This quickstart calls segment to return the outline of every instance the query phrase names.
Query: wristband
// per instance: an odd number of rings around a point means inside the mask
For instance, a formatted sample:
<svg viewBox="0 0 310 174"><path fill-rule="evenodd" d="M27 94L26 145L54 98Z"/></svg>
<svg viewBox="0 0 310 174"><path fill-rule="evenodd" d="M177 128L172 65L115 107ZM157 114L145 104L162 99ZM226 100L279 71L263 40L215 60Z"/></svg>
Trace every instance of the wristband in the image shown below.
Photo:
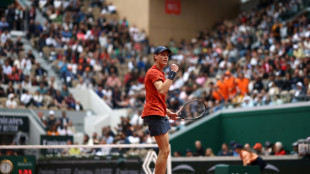
<svg viewBox="0 0 310 174"><path fill-rule="evenodd" d="M175 80L173 79L175 78L177 73L174 71L170 71L167 78L171 80Z"/></svg>

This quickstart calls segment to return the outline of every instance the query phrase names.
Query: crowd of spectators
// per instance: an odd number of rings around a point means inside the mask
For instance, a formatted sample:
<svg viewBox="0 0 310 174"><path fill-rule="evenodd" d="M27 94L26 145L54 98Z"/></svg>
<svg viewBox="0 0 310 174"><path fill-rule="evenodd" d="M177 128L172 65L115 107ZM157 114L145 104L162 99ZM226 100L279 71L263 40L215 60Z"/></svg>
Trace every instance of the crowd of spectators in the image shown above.
<svg viewBox="0 0 310 174"><path fill-rule="evenodd" d="M94 132L91 136L85 133L83 138L82 145L87 145L110 144L151 144L155 142L154 138L149 135L147 126L144 124L142 119L137 115L131 118L127 117L121 117L120 122L116 127L106 126L102 128L101 134ZM132 155L130 156L140 155L145 156L147 152L147 149L140 148L132 149L128 149L126 148L122 149L116 148L105 147L96 149L87 148L83 148L75 149L77 148L67 149L64 150L63 154L68 155L94 155L99 156L120 155ZM72 141L67 143L72 144ZM80 144L75 142L74 144Z"/></svg>
<svg viewBox="0 0 310 174"><path fill-rule="evenodd" d="M175 151L173 155L175 157L185 157L202 156L206 157L223 156L240 156L233 149L234 145L237 144L235 141L231 141L228 146L228 144L227 143L223 143L220 150L216 153L213 152L212 148L204 148L200 140L196 140L198 141L195 141L195 148L193 149L188 148L182 152L183 151ZM268 156L293 155L298 155L298 143L296 142L292 143L292 149L290 152L289 150L285 150L283 145L282 142L278 141L273 143L267 140L263 146L260 142L255 143L252 147L251 147L249 143L244 144L243 147L244 149L255 153L261 156Z"/></svg>
<svg viewBox="0 0 310 174"><path fill-rule="evenodd" d="M7 108L30 107L45 109L53 108L54 107L60 109L81 110L83 109L80 103L73 98L72 94L69 93L66 84L60 90L55 81L55 77L49 77L47 70L42 67L33 54L32 50L26 51L21 37L19 36L15 39L13 39L10 33L13 30L18 30L31 29L32 25L23 25L30 23L36 19L36 9L33 5L29 10L28 8L24 9L17 4L11 4L5 11L4 16L1 16L0 27L0 36L1 40L0 47L0 94L2 106ZM35 32L39 32L36 29Z"/></svg>
<svg viewBox="0 0 310 174"><path fill-rule="evenodd" d="M66 111L62 111L62 113L61 117L57 117L55 116L55 112L52 110L50 110L48 116L43 116L45 115L41 112L38 112L38 117L40 120L45 126L47 133L47 135L54 136L71 136L75 134L76 132L75 126L74 126L72 122L67 116Z"/></svg>
<svg viewBox="0 0 310 174"><path fill-rule="evenodd" d="M234 20L225 20L218 24L214 30L199 32L197 37L189 41L184 40L177 42L173 39L166 45L172 50L171 61L177 63L181 68L168 96L167 104L170 108L174 102L184 103L184 101L196 98L201 98L206 101L210 113L225 108L262 106L309 100L309 64L310 50L309 43L310 28L307 17L303 15L294 20L283 21L290 16L297 13L303 6L302 1L271 1L262 8L258 8L252 11L243 12ZM80 1L53 1L43 1L37 5L45 15L50 18L44 26L37 26L41 32L36 36L34 30L28 32L35 38L38 48L46 58L54 64L64 84L81 89L91 88L109 105L113 108L121 108L125 107L134 108L142 107L145 100L143 82L146 71L152 64L152 52L155 46L149 43L144 31L132 25L125 19L117 20L117 14L116 7L111 4L107 5L104 1L94 1L90 2ZM164 70L168 72L169 68Z"/></svg>

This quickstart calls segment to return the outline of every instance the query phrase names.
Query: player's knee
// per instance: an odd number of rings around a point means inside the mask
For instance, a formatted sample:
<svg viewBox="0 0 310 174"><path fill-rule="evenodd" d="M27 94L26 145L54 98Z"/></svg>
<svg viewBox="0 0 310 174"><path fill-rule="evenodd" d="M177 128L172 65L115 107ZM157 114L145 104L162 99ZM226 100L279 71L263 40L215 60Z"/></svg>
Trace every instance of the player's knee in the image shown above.
<svg viewBox="0 0 310 174"><path fill-rule="evenodd" d="M162 149L162 154L166 157L164 158L168 158L169 155L171 150L170 149L169 145L167 148Z"/></svg>

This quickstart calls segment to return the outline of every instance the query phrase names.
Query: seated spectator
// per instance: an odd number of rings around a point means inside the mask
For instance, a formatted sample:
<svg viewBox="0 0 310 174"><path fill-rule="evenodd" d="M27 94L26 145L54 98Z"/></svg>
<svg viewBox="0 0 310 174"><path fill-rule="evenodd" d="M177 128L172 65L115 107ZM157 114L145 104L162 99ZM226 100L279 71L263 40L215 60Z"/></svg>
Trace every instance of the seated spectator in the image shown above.
<svg viewBox="0 0 310 174"><path fill-rule="evenodd" d="M261 143L256 143L253 147L254 151L255 149L256 154L260 155L264 155L265 154L263 150L263 147Z"/></svg>
<svg viewBox="0 0 310 174"><path fill-rule="evenodd" d="M194 154L194 156L204 156L205 150L204 152L204 148L202 146L201 141L197 140L195 143L195 147L196 151Z"/></svg>
<svg viewBox="0 0 310 174"><path fill-rule="evenodd" d="M47 124L45 116L44 117L43 112L38 112L38 114L37 114L39 118L39 119L45 126Z"/></svg>
<svg viewBox="0 0 310 174"><path fill-rule="evenodd" d="M61 129L60 125L57 129L57 133L58 131L59 135L64 136L68 136L73 135L73 134L70 129L69 130L67 125L64 125Z"/></svg>
<svg viewBox="0 0 310 174"><path fill-rule="evenodd" d="M76 132L75 126L73 124L71 120L70 119L67 126L68 130L69 130L73 133L71 134L75 134Z"/></svg>
<svg viewBox="0 0 310 174"><path fill-rule="evenodd" d="M246 78L245 78L243 73L239 73L238 76L240 77L236 79L236 83L238 88L243 96L247 95L248 91L249 80Z"/></svg>
<svg viewBox="0 0 310 174"><path fill-rule="evenodd" d="M54 105L60 109L61 108L65 108L66 104L64 98L61 94L59 90L56 91L56 96L54 98Z"/></svg>
<svg viewBox="0 0 310 174"><path fill-rule="evenodd" d="M68 125L69 121L69 118L67 118L66 113L66 111L62 111L62 117L59 119L60 123L60 128L62 128L67 125Z"/></svg>
<svg viewBox="0 0 310 174"><path fill-rule="evenodd" d="M249 96L245 96L243 99L243 101L241 105L242 109L243 108L253 107L254 106L253 99Z"/></svg>
<svg viewBox="0 0 310 174"><path fill-rule="evenodd" d="M10 81L8 84L8 89L7 87L6 93L7 95L11 94L15 94L15 90L13 86L13 83Z"/></svg>
<svg viewBox="0 0 310 174"><path fill-rule="evenodd" d="M34 103L32 95L28 90L25 90L25 93L22 94L20 100L21 104L27 107L31 106L29 105L34 105Z"/></svg>
<svg viewBox="0 0 310 174"><path fill-rule="evenodd" d="M294 93L293 96L292 102L305 101L306 99L306 95L307 93L305 88L304 88L302 83L300 82L299 82L296 84L297 88Z"/></svg>
<svg viewBox="0 0 310 174"><path fill-rule="evenodd" d="M43 106L43 98L44 98L42 94L38 93L40 92L38 91L37 90L33 96L33 100L34 104L36 107L39 107Z"/></svg>
<svg viewBox="0 0 310 174"><path fill-rule="evenodd" d="M54 114L55 114L54 111L50 110L49 113L49 117L48 117L46 126L47 130L50 130L52 126L56 125L56 121L57 121ZM54 128L57 129L57 128L58 127Z"/></svg>
<svg viewBox="0 0 310 174"><path fill-rule="evenodd" d="M40 83L40 85L38 89L37 90L39 93L43 95L46 94L47 91L44 86L44 83Z"/></svg>
<svg viewBox="0 0 310 174"><path fill-rule="evenodd" d="M283 146L281 142L276 142L274 147L275 151L275 155L279 156L280 155L285 155L286 153L284 149L283 150Z"/></svg>
<svg viewBox="0 0 310 174"><path fill-rule="evenodd" d="M65 98L65 102L67 105L67 109L71 110L69 109L71 109L75 110L76 108L75 107L76 103L74 98L72 94L70 93L68 97Z"/></svg>
<svg viewBox="0 0 310 174"><path fill-rule="evenodd" d="M103 98L104 94L103 95L103 90L101 85L99 85L97 90L95 91L97 95L101 98Z"/></svg>
<svg viewBox="0 0 310 174"><path fill-rule="evenodd" d="M15 95L12 93L8 95L8 100L6 102L5 106L8 108L12 109L17 108L17 102L15 100Z"/></svg>
<svg viewBox="0 0 310 174"><path fill-rule="evenodd" d="M207 148L205 152L205 156L207 157L211 157L215 156L212 149L211 148Z"/></svg>
<svg viewBox="0 0 310 174"><path fill-rule="evenodd" d="M185 153L186 151L186 157L193 157L193 153L192 153L191 149L186 149Z"/></svg>
<svg viewBox="0 0 310 174"><path fill-rule="evenodd" d="M82 104L78 101L76 99L75 104L75 109L76 111L80 111L84 110Z"/></svg>
<svg viewBox="0 0 310 174"><path fill-rule="evenodd" d="M59 136L60 134L57 130L57 125L56 124L52 126L51 126L49 130L47 131L47 135L52 136Z"/></svg>
<svg viewBox="0 0 310 174"><path fill-rule="evenodd" d="M0 97L6 97L5 91L3 87L2 86L2 82L0 80Z"/></svg>
<svg viewBox="0 0 310 174"><path fill-rule="evenodd" d="M16 89L16 93L17 97L19 97L20 98L22 94L26 92L26 91L25 87L24 89L21 83L18 83L18 88Z"/></svg>
<svg viewBox="0 0 310 174"><path fill-rule="evenodd" d="M67 85L63 85L61 91L61 96L65 98L69 96L70 93L68 88Z"/></svg>
<svg viewBox="0 0 310 174"><path fill-rule="evenodd" d="M175 151L173 154L173 157L181 157L182 155L179 151Z"/></svg>
<svg viewBox="0 0 310 174"><path fill-rule="evenodd" d="M225 143L223 143L220 151L218 152L217 156L232 156L233 154L231 150L229 149L227 144Z"/></svg>

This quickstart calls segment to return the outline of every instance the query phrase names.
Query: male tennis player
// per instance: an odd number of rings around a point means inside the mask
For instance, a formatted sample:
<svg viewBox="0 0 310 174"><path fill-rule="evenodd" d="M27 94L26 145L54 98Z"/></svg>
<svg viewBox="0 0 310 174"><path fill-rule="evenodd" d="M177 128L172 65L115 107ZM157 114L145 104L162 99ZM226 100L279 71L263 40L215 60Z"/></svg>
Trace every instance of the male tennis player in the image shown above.
<svg viewBox="0 0 310 174"><path fill-rule="evenodd" d="M178 71L179 67L173 63L171 66L171 70L166 80L163 70L168 63L169 55L171 52L169 49L163 46L158 46L154 52L154 65L147 71L145 79L146 101L142 115L142 117L146 122L148 124L150 135L155 137L157 143L159 148L159 153L156 161L155 168L155 174L165 174L167 165L167 159L170 153L168 130L171 128L168 119L166 115L170 117L170 119L176 119L177 114L172 112L166 108L165 99L169 89Z"/></svg>

